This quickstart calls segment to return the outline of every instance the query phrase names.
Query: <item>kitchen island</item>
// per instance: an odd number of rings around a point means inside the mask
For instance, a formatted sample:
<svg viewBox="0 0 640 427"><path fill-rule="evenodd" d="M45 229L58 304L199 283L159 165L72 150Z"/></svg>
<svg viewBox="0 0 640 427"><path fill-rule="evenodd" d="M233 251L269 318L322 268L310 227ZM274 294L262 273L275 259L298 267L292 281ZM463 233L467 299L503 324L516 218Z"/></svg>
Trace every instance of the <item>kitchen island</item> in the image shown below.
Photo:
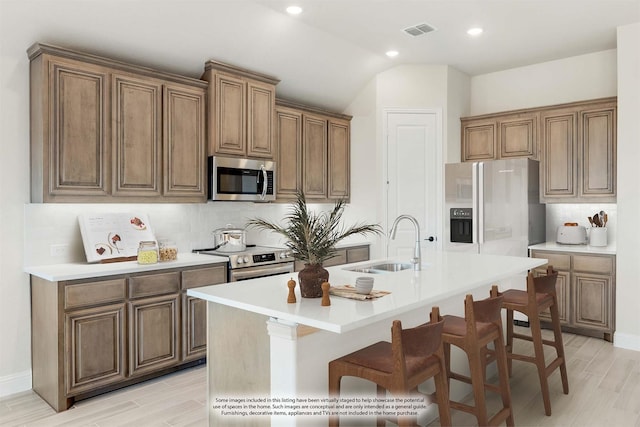
<svg viewBox="0 0 640 427"><path fill-rule="evenodd" d="M544 259L445 252L431 252L423 256L422 271L407 270L372 275L375 279L374 289L387 291L391 293L375 300L360 301L332 296L330 306L321 307L321 299L302 299L296 286L297 303L287 303L287 282L292 275L281 275L189 290L188 295L208 300L208 333L209 425L276 425L280 426L321 425L326 424L326 413L319 409L306 411L304 399L313 400L327 398L328 361L381 340L389 340L392 320L401 319L405 328L426 322L432 306L439 305L442 313L463 315L463 300L466 293L478 299L487 298L491 284L519 275L546 263ZM332 286L354 284L357 276L368 275L352 269L377 262L366 262L328 268ZM343 381L343 394L348 395L376 390L371 383L346 377ZM457 398L467 393L466 389L453 387L452 396ZM296 411L315 415L290 415ZM361 420L370 424L371 418Z"/></svg>

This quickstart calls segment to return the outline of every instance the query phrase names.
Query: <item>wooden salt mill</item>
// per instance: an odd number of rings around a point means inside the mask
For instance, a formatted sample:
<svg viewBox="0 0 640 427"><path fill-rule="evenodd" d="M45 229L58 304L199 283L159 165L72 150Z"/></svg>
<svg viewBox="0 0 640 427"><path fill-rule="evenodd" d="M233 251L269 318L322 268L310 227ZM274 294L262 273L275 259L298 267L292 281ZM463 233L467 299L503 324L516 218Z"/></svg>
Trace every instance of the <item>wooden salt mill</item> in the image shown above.
<svg viewBox="0 0 640 427"><path fill-rule="evenodd" d="M327 282L323 282L321 286L322 292L322 297L321 306L330 306L331 304L329 296L329 292L330 284Z"/></svg>
<svg viewBox="0 0 640 427"><path fill-rule="evenodd" d="M296 298L295 294L294 289L296 285L296 282L291 278L287 283L289 290L287 301L287 303L296 303Z"/></svg>

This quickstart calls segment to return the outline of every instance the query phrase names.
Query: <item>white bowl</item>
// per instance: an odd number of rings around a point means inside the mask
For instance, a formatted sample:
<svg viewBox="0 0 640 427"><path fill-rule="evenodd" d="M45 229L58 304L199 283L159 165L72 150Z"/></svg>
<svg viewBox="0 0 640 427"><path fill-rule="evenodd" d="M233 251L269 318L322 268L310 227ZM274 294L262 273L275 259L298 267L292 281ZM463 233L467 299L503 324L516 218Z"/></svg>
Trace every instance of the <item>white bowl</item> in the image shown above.
<svg viewBox="0 0 640 427"><path fill-rule="evenodd" d="M373 287L373 282L369 283L362 283L356 282L355 289L356 287L356 292L360 294L370 294L371 291Z"/></svg>

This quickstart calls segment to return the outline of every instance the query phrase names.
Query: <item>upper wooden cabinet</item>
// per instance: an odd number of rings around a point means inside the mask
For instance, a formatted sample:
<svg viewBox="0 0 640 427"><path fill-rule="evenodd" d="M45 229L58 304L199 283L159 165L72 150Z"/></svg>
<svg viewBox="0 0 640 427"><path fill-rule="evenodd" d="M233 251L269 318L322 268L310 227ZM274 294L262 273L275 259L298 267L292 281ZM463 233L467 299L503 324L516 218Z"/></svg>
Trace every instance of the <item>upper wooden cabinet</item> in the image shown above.
<svg viewBox="0 0 640 427"><path fill-rule="evenodd" d="M535 112L524 113L487 115L461 119L462 129L462 161L477 161L524 157L538 159L538 146L537 142L539 114Z"/></svg>
<svg viewBox="0 0 640 427"><path fill-rule="evenodd" d="M208 113L209 131L209 155L225 155L274 159L275 151L273 142L274 126L275 88L279 80L269 76L211 60L205 63L205 72L202 78L209 82Z"/></svg>
<svg viewBox="0 0 640 427"><path fill-rule="evenodd" d="M35 44L29 50L31 83L31 142L32 202L129 202L132 197L145 202L203 202L206 198L205 107L207 82L201 81L44 44Z"/></svg>
<svg viewBox="0 0 640 427"><path fill-rule="evenodd" d="M541 113L542 140L541 187L541 200L547 203L560 202L616 202L616 115L617 105L615 97L609 99L569 104L549 109Z"/></svg>
<svg viewBox="0 0 640 427"><path fill-rule="evenodd" d="M471 117L461 119L462 132L461 143L462 161L480 161L519 157L527 157L540 160L540 200L546 203L616 202L616 129L617 99L614 97L573 103Z"/></svg>
<svg viewBox="0 0 640 427"><path fill-rule="evenodd" d="M350 116L334 113L279 99L276 106L276 142L279 148L277 158L277 200L288 201L294 199L297 191L302 190L306 198L315 202L330 201L343 198L348 200L350 192Z"/></svg>

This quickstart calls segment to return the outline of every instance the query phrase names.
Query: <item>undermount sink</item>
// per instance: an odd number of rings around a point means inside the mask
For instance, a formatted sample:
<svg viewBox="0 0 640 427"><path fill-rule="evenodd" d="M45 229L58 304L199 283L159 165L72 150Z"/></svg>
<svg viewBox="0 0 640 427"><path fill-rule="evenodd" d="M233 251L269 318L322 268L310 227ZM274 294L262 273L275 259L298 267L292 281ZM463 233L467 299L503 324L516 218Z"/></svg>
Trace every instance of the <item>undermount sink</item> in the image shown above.
<svg viewBox="0 0 640 427"><path fill-rule="evenodd" d="M412 269L414 265L407 263L398 263L391 262L385 263L374 264L356 267L346 268L344 269L346 270L365 273L376 274L392 272L396 272L404 270Z"/></svg>

